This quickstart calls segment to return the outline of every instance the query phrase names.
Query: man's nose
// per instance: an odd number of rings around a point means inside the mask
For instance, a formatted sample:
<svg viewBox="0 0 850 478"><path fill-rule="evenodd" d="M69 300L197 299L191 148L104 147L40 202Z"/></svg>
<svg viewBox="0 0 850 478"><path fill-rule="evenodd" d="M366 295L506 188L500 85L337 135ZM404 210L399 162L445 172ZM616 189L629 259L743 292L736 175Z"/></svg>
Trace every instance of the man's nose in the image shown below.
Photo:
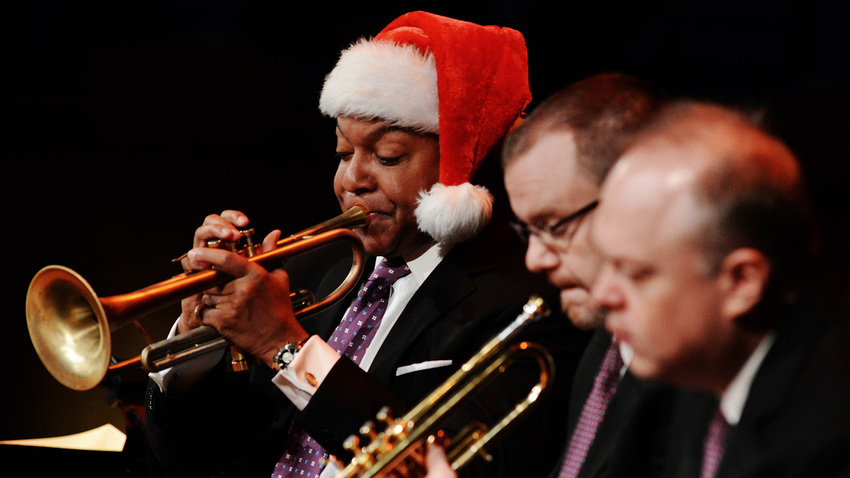
<svg viewBox="0 0 850 478"><path fill-rule="evenodd" d="M370 158L366 154L355 152L343 165L344 170L342 173L342 185L345 190L350 192L359 193L374 190L376 183L374 176L371 169Z"/></svg>
<svg viewBox="0 0 850 478"><path fill-rule="evenodd" d="M553 269L559 265L559 259L557 253L544 244L536 235L532 234L529 236L525 260L527 269L532 273L543 272Z"/></svg>
<svg viewBox="0 0 850 478"><path fill-rule="evenodd" d="M594 283L591 289L591 297L595 300L598 305L607 309L615 309L621 306L623 302L623 296L617 285L613 268L609 263L604 263L601 267Z"/></svg>

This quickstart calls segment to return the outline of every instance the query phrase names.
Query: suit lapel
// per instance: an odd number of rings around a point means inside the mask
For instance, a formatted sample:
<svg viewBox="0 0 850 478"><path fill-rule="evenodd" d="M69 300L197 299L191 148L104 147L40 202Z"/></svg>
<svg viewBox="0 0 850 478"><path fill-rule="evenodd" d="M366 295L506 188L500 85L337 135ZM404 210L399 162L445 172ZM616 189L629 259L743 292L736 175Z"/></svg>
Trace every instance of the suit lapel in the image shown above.
<svg viewBox="0 0 850 478"><path fill-rule="evenodd" d="M571 434L580 416L586 400L590 394L595 380L612 339L610 334L603 328L598 328L593 334L590 342L585 350L577 370L572 389L572 398L570 402L570 414L568 424Z"/></svg>
<svg viewBox="0 0 850 478"><path fill-rule="evenodd" d="M717 476L725 476L729 469L747 469L762 463L752 459L753 450L759 450L767 443L771 442L776 433L772 428L788 406L790 399L794 394L794 389L802 373L813 337L811 329L795 318L790 318L777 330L776 339L754 379L741 416L741 420L731 434L727 446L727 452L720 464Z"/></svg>
<svg viewBox="0 0 850 478"><path fill-rule="evenodd" d="M474 290L474 286L468 276L468 271L453 259L457 256L450 253L429 276L412 298L402 313L379 350L370 372L380 383L387 383L394 375L401 356L428 326L467 296Z"/></svg>

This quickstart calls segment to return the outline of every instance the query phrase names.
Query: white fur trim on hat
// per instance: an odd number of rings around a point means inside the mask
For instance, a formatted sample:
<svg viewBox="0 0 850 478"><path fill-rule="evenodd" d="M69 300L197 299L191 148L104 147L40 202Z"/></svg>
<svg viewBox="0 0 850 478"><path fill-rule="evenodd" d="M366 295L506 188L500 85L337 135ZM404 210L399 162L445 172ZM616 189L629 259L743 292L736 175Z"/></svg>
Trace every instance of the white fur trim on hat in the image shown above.
<svg viewBox="0 0 850 478"><path fill-rule="evenodd" d="M319 107L322 112L331 117L345 116L382 119L391 125L411 128L419 132L439 133L439 122L437 72L433 55L423 55L416 47L400 45L387 41L366 40L362 39L343 51L335 67L327 77L322 90Z"/></svg>
<svg viewBox="0 0 850 478"><path fill-rule="evenodd" d="M467 182L459 185L447 186L441 183L434 184L429 191L421 191L415 213L419 229L428 234L438 242L446 244L454 244L466 241L478 235L489 222L492 214L493 197L485 187L476 185Z"/></svg>

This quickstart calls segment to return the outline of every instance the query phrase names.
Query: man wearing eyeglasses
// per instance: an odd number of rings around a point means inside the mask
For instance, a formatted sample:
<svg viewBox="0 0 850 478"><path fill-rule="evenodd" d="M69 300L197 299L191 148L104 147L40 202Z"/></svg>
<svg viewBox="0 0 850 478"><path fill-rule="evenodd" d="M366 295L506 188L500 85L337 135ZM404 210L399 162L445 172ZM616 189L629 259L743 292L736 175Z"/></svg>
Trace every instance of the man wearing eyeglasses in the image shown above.
<svg viewBox="0 0 850 478"><path fill-rule="evenodd" d="M604 330L604 313L588 293L600 268L600 261L589 240L587 223L596 208L601 182L628 144L634 132L648 121L663 101L663 95L637 79L621 74L601 74L574 83L543 102L507 140L503 152L505 184L517 222L514 227L527 242L526 265L530 271L544 273L552 284L559 288L562 308L576 326L595 333L576 374L570 398L568 441L561 461L553 466L552 477L647 476L654 473L661 451L655 449L654 433L661 433L671 394L669 389L640 381L626 371L630 352L621 349ZM594 390L594 383L602 383L606 373L613 391ZM591 417L593 409L603 412ZM599 404L596 399L608 399Z"/></svg>

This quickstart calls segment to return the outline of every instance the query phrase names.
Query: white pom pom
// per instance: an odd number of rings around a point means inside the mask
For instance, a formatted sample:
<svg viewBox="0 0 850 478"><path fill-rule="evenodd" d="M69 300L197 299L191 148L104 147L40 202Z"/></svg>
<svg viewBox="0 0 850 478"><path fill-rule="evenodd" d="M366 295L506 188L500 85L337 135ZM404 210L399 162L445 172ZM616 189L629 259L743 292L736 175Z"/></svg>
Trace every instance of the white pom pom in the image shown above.
<svg viewBox="0 0 850 478"><path fill-rule="evenodd" d="M415 213L420 230L427 233L438 242L446 244L456 244L473 238L478 235L489 222L492 212L493 197L484 186L475 186L467 182L459 185L447 186L437 182L429 191L421 191Z"/></svg>

